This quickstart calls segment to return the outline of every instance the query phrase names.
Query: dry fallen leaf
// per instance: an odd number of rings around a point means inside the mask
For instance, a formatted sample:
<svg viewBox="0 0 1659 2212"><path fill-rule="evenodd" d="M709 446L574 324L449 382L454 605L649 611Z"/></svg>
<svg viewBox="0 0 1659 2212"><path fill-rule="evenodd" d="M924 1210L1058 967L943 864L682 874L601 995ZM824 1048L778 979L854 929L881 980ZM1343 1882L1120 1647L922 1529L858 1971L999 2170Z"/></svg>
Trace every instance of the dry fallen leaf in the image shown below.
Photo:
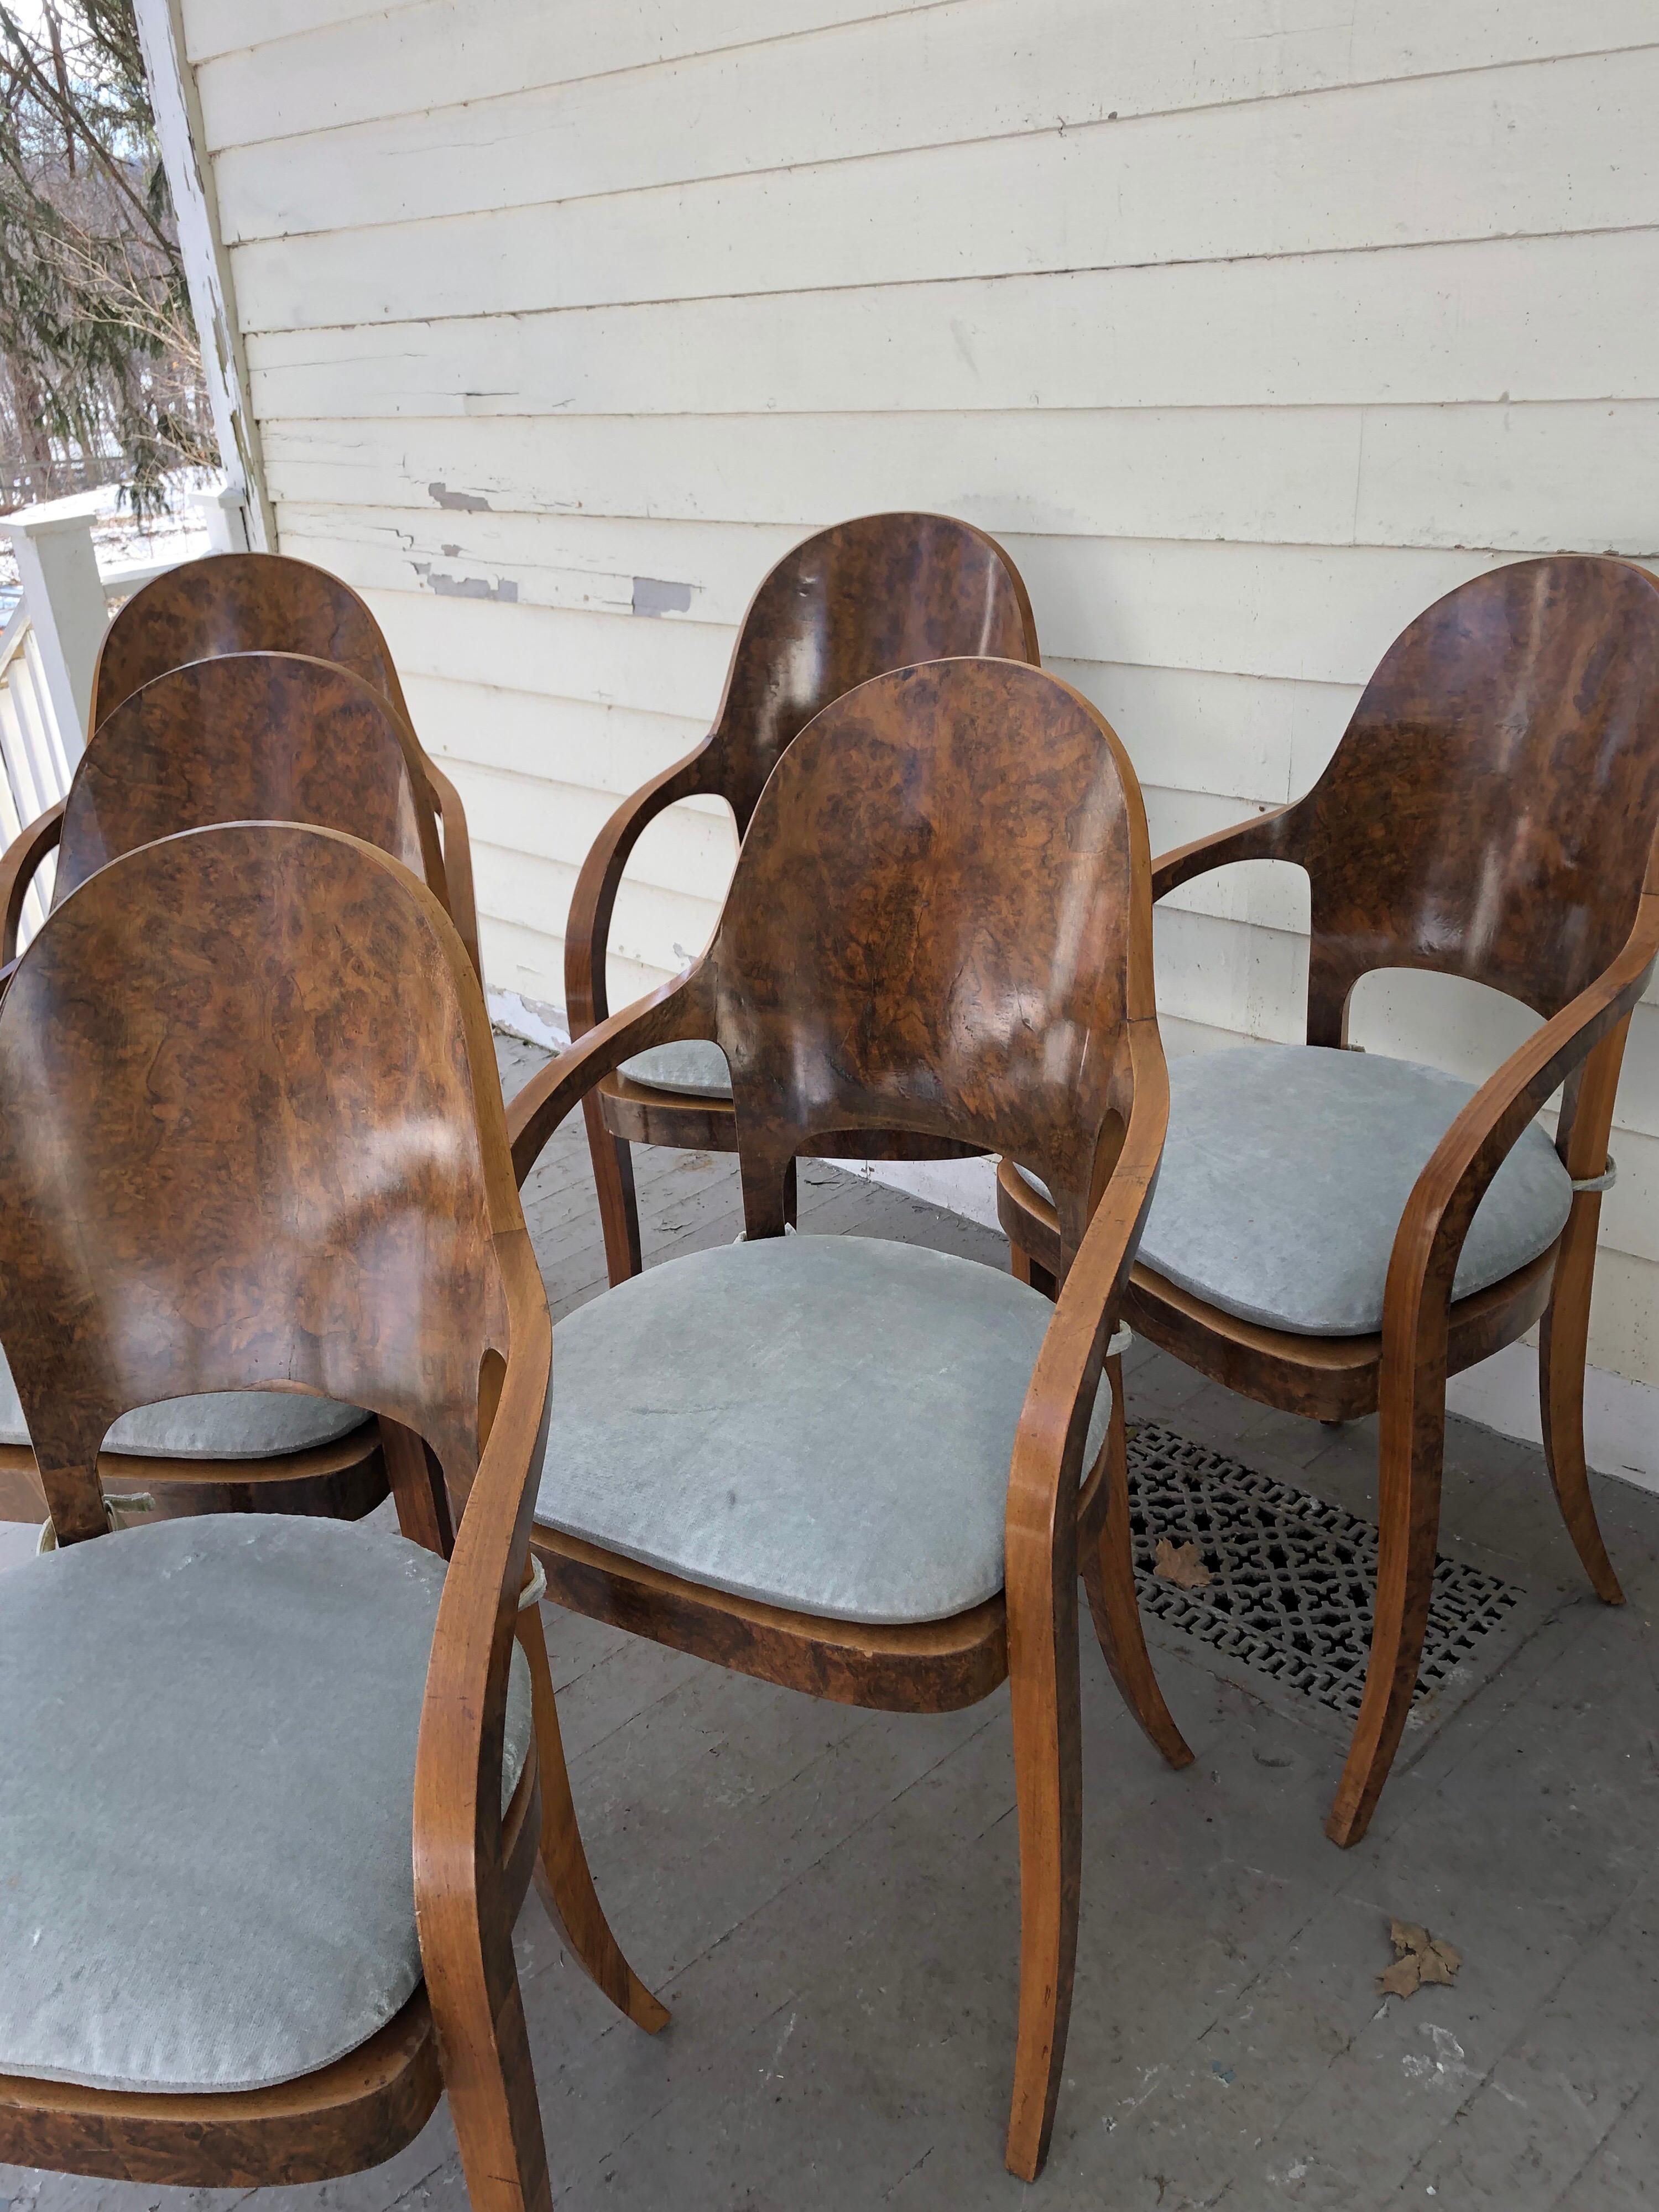
<svg viewBox="0 0 1659 2212"><path fill-rule="evenodd" d="M1434 1937L1421 1925L1392 1919L1389 1929L1390 1942L1395 1954L1395 1963L1377 1978L1382 1993L1407 1997L1423 1984L1449 1986L1462 1961L1461 1951L1443 1939Z"/></svg>
<svg viewBox="0 0 1659 2212"><path fill-rule="evenodd" d="M1183 1589L1198 1589L1207 1586L1214 1580L1196 1543L1190 1540L1178 1547L1167 1536L1159 1539L1155 1552L1154 1575Z"/></svg>

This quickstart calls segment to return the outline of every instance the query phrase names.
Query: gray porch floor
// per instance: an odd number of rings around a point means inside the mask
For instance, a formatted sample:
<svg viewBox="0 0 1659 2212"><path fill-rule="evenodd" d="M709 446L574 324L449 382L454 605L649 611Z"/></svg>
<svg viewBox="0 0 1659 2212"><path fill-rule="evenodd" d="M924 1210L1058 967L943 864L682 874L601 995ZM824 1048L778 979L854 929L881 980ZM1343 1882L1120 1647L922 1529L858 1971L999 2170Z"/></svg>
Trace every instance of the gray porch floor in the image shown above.
<svg viewBox="0 0 1659 2212"><path fill-rule="evenodd" d="M1047 2175L1028 2192L1000 2165L1015 2024L1018 1918L1014 1798L1006 1694L948 1719L882 1716L817 1703L544 1609L574 1782L595 1875L619 1938L676 2017L655 2041L622 2023L562 1955L532 1895L518 1942L557 2203L562 2208L997 2208L1025 2200L1050 2212L1417 2205L1597 2212L1659 2203L1659 1785L1655 1774L1659 1500L1610 1480L1597 1498L1630 1604L1607 1610L1584 1590L1536 1452L1456 1419L1449 1427L1444 1540L1553 1601L1547 1618L1395 1778L1366 1842L1341 1854L1321 1831L1341 1754L1331 1730L1230 1682L1205 1646L1167 1631L1156 1638L1160 1678L1198 1761L1170 1773L1127 1718L1085 1620L1085 1817L1082 1929L1066 2081ZM1375 1422L1336 1433L1260 1411L1139 1346L1129 1357L1129 1409L1338 1503L1371 1512ZM526 1199L557 1316L603 1286L603 1263L579 1118L544 1158ZM866 1182L812 1167L801 1184L802 1231L906 1237L1005 1266L999 1237ZM733 1163L701 1155L636 1154L650 1259L729 1240L739 1224ZM444 2108L414 2145L380 2169L321 2188L258 2192L261 2206L368 2212L465 2205ZM0 2167L0 2212L231 2203L232 2192L149 2190ZM1390 1914L1425 1923L1465 1954L1455 1986L1380 2000ZM504 1045L509 1090L536 1055Z"/></svg>

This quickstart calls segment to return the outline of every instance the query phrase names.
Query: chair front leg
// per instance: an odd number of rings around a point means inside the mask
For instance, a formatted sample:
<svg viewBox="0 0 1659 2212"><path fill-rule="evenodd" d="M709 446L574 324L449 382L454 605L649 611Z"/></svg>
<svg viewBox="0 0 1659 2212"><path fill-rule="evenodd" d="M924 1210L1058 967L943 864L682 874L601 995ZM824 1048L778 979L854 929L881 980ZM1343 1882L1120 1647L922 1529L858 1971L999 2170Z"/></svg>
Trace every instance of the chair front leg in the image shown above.
<svg viewBox="0 0 1659 2212"><path fill-rule="evenodd" d="M1108 1359L1105 1370L1113 1394L1104 1475L1095 1500L1079 1532L1083 1577L1097 1635L1111 1674L1128 1709L1156 1749L1177 1770L1191 1763L1194 1756L1167 1708L1147 1650L1134 1581L1127 1462L1127 1433L1121 1356Z"/></svg>
<svg viewBox="0 0 1659 2212"><path fill-rule="evenodd" d="M533 1606L520 1614L516 1634L530 1666L542 1808L541 1837L534 1879L543 1903L568 1948L599 1989L635 2023L653 2034L666 2025L671 2014L636 1976L610 1929L593 1884L574 1808L540 1613Z"/></svg>
<svg viewBox="0 0 1659 2212"><path fill-rule="evenodd" d="M582 1101L596 1188L610 1284L614 1288L642 1271L641 1245L630 1146L605 1127L599 1099L592 1091Z"/></svg>
<svg viewBox="0 0 1659 2212"><path fill-rule="evenodd" d="M1379 1562L1370 1654L1362 1708L1325 1830L1333 1841L1346 1848L1365 1834L1399 1746L1414 1697L1431 1595L1438 1534L1444 1438L1444 1364L1431 1373L1414 1360L1404 1372L1383 1370L1379 1480Z"/></svg>
<svg viewBox="0 0 1659 2212"><path fill-rule="evenodd" d="M1009 2172L1034 2182L1046 2161L1062 2073L1074 1977L1080 1884L1081 1759L1075 1536L1061 1529L1047 1559L1037 1542L1010 1550L1007 1592L1009 1650L1019 1839L1021 1913L1019 2017L1013 2094L1005 2159Z"/></svg>
<svg viewBox="0 0 1659 2212"><path fill-rule="evenodd" d="M506 1915L500 1928L488 1933L480 1929L475 1959L466 1972L428 1972L428 1990L447 2094L472 2212L552 2212L553 2200L526 2026ZM485 1966L483 1951L488 1943L497 1950L495 1974ZM500 1995L491 2002L490 1982L496 1982Z"/></svg>

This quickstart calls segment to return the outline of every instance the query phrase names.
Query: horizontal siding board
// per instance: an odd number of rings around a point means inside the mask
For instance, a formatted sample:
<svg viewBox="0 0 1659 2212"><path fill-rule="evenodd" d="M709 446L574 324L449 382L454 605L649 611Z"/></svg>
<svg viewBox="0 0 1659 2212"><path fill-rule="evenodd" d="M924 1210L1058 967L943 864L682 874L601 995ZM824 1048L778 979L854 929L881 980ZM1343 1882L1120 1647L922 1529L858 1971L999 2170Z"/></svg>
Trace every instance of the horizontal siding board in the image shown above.
<svg viewBox="0 0 1659 2212"><path fill-rule="evenodd" d="M263 436L270 489L276 500L410 507L459 496L495 507L758 523L914 506L958 513L994 532L1221 539L1286 544L1548 550L1565 546L1648 552L1659 538L1659 401L1455 408L1042 411L994 416L711 417L694 428L678 417L567 422L560 418L265 423Z"/></svg>
<svg viewBox="0 0 1659 2212"><path fill-rule="evenodd" d="M718 918L720 903L635 881L617 905L611 945L620 958L668 975L682 965L676 945L691 957L704 945ZM576 871L565 864L506 848L480 844L477 855L479 910L507 920L522 917L550 938L562 933ZM562 997L562 989L554 994L555 1004Z"/></svg>
<svg viewBox="0 0 1659 2212"><path fill-rule="evenodd" d="M258 134L298 114L281 96L281 72L341 68L328 50L362 43L357 25L268 58L263 86L252 64L203 73L209 140L219 149L220 203L231 240L436 218L652 187L1135 118L1534 58L1541 11L1414 6L1365 11L1394 32L1360 57L1346 24L1273 33L1258 0L1229 7L1210 0L1051 0L1038 20L1027 0L956 0L956 4L860 12L858 20L688 57L674 66L609 71L569 82L513 81L481 98L462 43L459 80L436 85L432 100L410 101L394 77L347 88L301 140ZM1591 53L1654 40L1652 14L1627 0L1553 10L1546 34L1552 52ZM331 121L339 98L374 104L371 119L343 126ZM1403 15L1418 18L1409 45L1398 36ZM1471 37L1470 12L1483 15L1486 35ZM537 66L520 47L515 69Z"/></svg>
<svg viewBox="0 0 1659 2212"><path fill-rule="evenodd" d="M613 808L610 795L547 780L469 767L465 777L466 809L471 836L495 848L561 863L577 872ZM716 903L723 899L737 854L731 819L676 806L658 817L645 831L629 860L628 883Z"/></svg>
<svg viewBox="0 0 1659 2212"><path fill-rule="evenodd" d="M714 299L255 333L247 340L255 403L261 417L693 414L824 411L869 413L1054 408L1336 405L1654 397L1659 387L1659 228L1551 239L1487 240L1372 251L797 293L784 309L771 297Z"/></svg>
<svg viewBox="0 0 1659 2212"><path fill-rule="evenodd" d="M412 718L427 749L439 758L519 776L534 776L605 794L611 805L693 748L704 733L704 725L695 720L436 678L405 675L404 685ZM687 802L695 807L725 812L724 801L711 799Z"/></svg>
<svg viewBox="0 0 1659 2212"><path fill-rule="evenodd" d="M231 252L240 316L248 331L690 296L769 293L1178 261L1218 260L1534 233L1650 227L1659 219L1659 46L1627 53L1431 78L787 170L492 213L253 241Z"/></svg>
<svg viewBox="0 0 1659 2212"><path fill-rule="evenodd" d="M738 624L760 580L804 533L791 525L720 525L633 517L444 511L428 499L423 508L351 507L283 501L277 508L284 546L349 577L359 588L431 592L436 596L498 595L506 583L518 603L632 616L636 605L662 610L647 619ZM683 589L684 607L672 603Z"/></svg>
<svg viewBox="0 0 1659 2212"><path fill-rule="evenodd" d="M1425 606L1502 557L1419 548L1327 550L1282 545L1034 536L999 532L1032 592L1044 657L1096 696L1082 663L1253 677L1358 691L1401 629ZM383 544L373 510L335 508L338 574L366 592L386 592L413 665L444 676L453 609L471 630L490 629L505 641L532 621L552 640L526 687L564 697L617 700L644 711L707 718L719 699L708 672L728 646L754 586L803 526L746 535L722 526L678 525L672 548L644 521L639 556L697 589L694 614L618 621L589 608L592 620L562 631L539 610L448 599L386 585L378 559L360 563L346 531L362 529L375 549ZM555 550L583 570L617 558L635 526L606 518L444 514L436 518L461 573L516 576L496 535L471 538L512 520L525 532L514 550L544 529ZM1305 720L1291 711L1292 690L1258 695L1235 684L1236 723L1285 712L1293 744L1284 797L1310 782L1346 718L1334 699L1310 702ZM677 691L656 672L684 629L708 630L718 620L722 643L688 647ZM637 668L643 683L618 692L634 663L629 638L649 623ZM468 679L512 688L510 678L485 666ZM1258 757L1267 737L1245 739L1247 752ZM1277 786L1237 796L1279 797ZM1121 734L1137 742L1127 713Z"/></svg>
<svg viewBox="0 0 1659 2212"><path fill-rule="evenodd" d="M718 702L729 653L729 633L700 625L672 625L608 617L372 592L364 595L385 631L399 668L456 681L556 696L567 687L596 704L614 702L653 712L709 720Z"/></svg>
<svg viewBox="0 0 1659 2212"><path fill-rule="evenodd" d="M568 82L607 72L638 70L760 40L790 37L826 24L908 9L915 0L698 0L696 6L665 7L658 0L429 0L395 9L389 21L350 8L276 49L240 39L237 51L198 68L210 149L343 126L366 119L495 96L528 85ZM285 21L329 0L278 0ZM248 0L213 0L214 7L249 19ZM264 28L265 0L254 21Z"/></svg>

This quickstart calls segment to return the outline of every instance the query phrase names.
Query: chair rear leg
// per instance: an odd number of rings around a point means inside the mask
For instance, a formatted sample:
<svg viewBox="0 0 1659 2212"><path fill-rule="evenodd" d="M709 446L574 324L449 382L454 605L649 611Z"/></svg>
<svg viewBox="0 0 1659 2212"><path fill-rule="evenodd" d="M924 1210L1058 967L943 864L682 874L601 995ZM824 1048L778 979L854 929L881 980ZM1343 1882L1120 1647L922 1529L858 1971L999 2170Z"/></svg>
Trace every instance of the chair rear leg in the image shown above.
<svg viewBox="0 0 1659 2212"><path fill-rule="evenodd" d="M542 1900L568 1948L597 1985L625 2015L652 2034L667 2024L671 2014L635 1975L611 1929L594 1887L574 1808L540 1613L532 1607L520 1616L517 1635L531 1668L542 1808L541 1838L534 1879Z"/></svg>
<svg viewBox="0 0 1659 2212"><path fill-rule="evenodd" d="M1541 1325L1540 1344L1540 1390L1544 1452L1552 1483L1565 1525L1598 1596L1611 1606L1624 1603L1624 1594L1601 1537L1589 1488L1583 1438L1583 1390L1590 1303L1600 1205L1599 1194L1581 1194L1575 1200L1557 1259L1551 1300Z"/></svg>
<svg viewBox="0 0 1659 2212"><path fill-rule="evenodd" d="M597 1193L610 1282L612 1287L641 1273L642 1266L640 1231L630 1146L612 1135L604 1124L599 1099L591 1092L582 1101Z"/></svg>
<svg viewBox="0 0 1659 2212"><path fill-rule="evenodd" d="M1007 2170L1027 2182L1036 2179L1047 2158L1062 2073L1074 1978L1080 1881L1081 1751L1074 1547L1060 1543L1052 1582L1047 1562L1034 1562L1025 1577L1011 1559L1008 1597L1011 1687L1018 1817L1021 1911L1019 2018L1013 2092L1006 2153Z"/></svg>
<svg viewBox="0 0 1659 2212"><path fill-rule="evenodd" d="M1127 1705L1152 1744L1176 1770L1191 1763L1194 1756L1168 1710L1147 1650L1134 1582L1127 1480L1126 1421L1121 1357L1105 1364L1114 1400L1107 1439L1105 1474L1088 1521L1078 1532L1082 1572L1095 1628L1107 1664Z"/></svg>
<svg viewBox="0 0 1659 2212"><path fill-rule="evenodd" d="M1393 1389L1385 1366L1382 1388L1379 1497L1379 1562L1371 1649L1362 1707L1325 1830L1332 1840L1346 1848L1363 1838L1389 1772L1414 1697L1431 1595L1438 1532L1444 1436L1444 1380L1431 1381L1416 1370Z"/></svg>

